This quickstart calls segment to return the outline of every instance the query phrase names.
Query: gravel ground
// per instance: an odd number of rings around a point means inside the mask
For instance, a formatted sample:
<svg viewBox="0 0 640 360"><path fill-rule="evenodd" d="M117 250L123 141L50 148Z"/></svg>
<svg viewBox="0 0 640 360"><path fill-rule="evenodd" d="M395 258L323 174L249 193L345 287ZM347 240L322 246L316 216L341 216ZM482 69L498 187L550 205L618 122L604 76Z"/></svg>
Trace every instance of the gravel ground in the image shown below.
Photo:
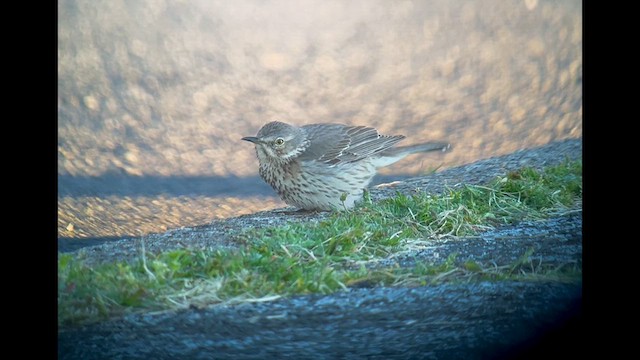
<svg viewBox="0 0 640 360"><path fill-rule="evenodd" d="M98 3L86 0L63 0L58 3L58 188L58 240L75 248L112 239L132 237L203 224L219 219L285 206L257 176L257 161L251 144L240 141L241 136L254 135L262 124L275 119L294 123L337 122L377 126L383 133L408 135L405 143L444 139L454 144L454 150L444 155L416 155L381 171L388 180L426 173L437 167L441 171L479 160L582 135L582 10L580 1L496 0L450 0L389 2L382 0L330 1L217 1L201 0L182 2L147 0Z"/></svg>
<svg viewBox="0 0 640 360"><path fill-rule="evenodd" d="M363 283L346 290L327 295L306 295L254 303L229 304L189 303L180 310L135 314L89 325L60 327L58 335L58 359L167 359L182 358L205 359L270 359L293 358L338 359L505 359L524 355L542 359L567 350L575 354L586 332L581 321L582 283L539 281L525 282L506 281L433 285L413 288L398 287L390 288ZM476 236L453 241L431 239L409 253L395 254L371 266L414 266L416 261L438 264L455 252L460 263L469 260L488 265L501 266L511 264L529 249L533 249L532 262L550 265L582 264L582 209L539 221L526 221L484 232ZM483 183L507 171L525 166L539 168L582 156L581 140L569 139L443 171L429 176L409 179L390 187L372 188L372 197L378 199L399 191L407 193L418 189L435 193L449 186ZM145 249L150 253L184 247L199 249L239 246L227 236L240 228L276 225L292 221L317 221L328 213L293 213L287 208L222 220L195 227L177 229L145 237ZM74 254L90 263L133 259L139 256L140 242L127 239L81 249Z"/></svg>
<svg viewBox="0 0 640 360"><path fill-rule="evenodd" d="M301 359L510 359L525 355L529 358L545 358L568 352L581 353L579 339L587 332L579 326L580 288L573 284L545 283L479 283L475 284L454 284L413 288L354 289L329 296L317 295L295 297L271 302L153 314L134 315L123 319L90 326L64 330L59 333L58 352L59 359ZM549 339L551 333L555 336L554 342L541 342ZM532 356L531 350L537 351L536 357Z"/></svg>

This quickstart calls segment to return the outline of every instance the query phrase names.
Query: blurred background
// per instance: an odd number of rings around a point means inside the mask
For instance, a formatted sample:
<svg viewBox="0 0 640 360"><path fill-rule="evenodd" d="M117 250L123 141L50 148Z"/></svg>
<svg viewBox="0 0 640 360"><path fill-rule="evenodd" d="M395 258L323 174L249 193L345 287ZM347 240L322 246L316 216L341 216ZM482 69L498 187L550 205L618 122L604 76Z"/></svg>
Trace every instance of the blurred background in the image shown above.
<svg viewBox="0 0 640 360"><path fill-rule="evenodd" d="M254 147L239 138L254 135L264 123L277 120L298 124L330 122L375 126L384 134L407 134L406 143L445 139L455 145L452 153L415 155L382 170L377 182L399 179L457 166L562 139L582 137L582 9L580 0L549 1L537 0L305 0L287 1L263 0L213 1L137 0L121 1L59 0L58 5L58 245L61 252L102 241L209 223L213 220L286 206L258 176Z"/></svg>

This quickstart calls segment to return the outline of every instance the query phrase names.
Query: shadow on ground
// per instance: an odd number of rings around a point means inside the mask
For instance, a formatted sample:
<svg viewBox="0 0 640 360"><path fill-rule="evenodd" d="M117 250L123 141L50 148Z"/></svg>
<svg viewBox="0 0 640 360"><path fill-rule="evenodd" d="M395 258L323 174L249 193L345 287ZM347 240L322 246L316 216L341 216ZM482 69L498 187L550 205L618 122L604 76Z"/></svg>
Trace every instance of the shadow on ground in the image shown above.
<svg viewBox="0 0 640 360"><path fill-rule="evenodd" d="M81 220L86 219L104 219L103 227L108 227L117 222L116 217L121 216L129 226L115 236L107 235L94 231L81 235L67 231L58 234L58 252L70 252L84 247L98 245L118 240L136 238L140 236L131 232L135 224L161 222L157 216L163 216L168 212L193 206L190 200L196 201L200 198L219 198L219 202L224 204L227 197L249 200L256 197L277 199L276 193L258 176L248 177L226 176L134 176L126 174L106 174L102 176L73 176L59 175L58 180L58 198L61 203L79 217L63 221L60 226L65 226L68 221L80 227L88 227ZM137 199L135 203L144 203L147 211L141 214L147 214L141 219L136 218L136 211L121 204L128 198ZM413 176L408 174L401 175L377 175L372 182L373 185L407 179ZM183 222L184 226L202 225L215 218L203 216L201 220L195 219L195 223ZM154 201L163 196L162 203L169 204L165 207L154 205ZM97 209L101 201L101 210ZM210 213L217 209L212 207ZM236 204L226 204L232 207ZM85 206L81 207L82 202Z"/></svg>
<svg viewBox="0 0 640 360"><path fill-rule="evenodd" d="M229 176L134 176L126 174L107 174L100 176L80 176L58 175L58 197L107 196L156 196L160 195L175 196L232 196L236 197L251 196L275 196L275 191L258 176L247 177ZM372 185L406 179L417 175L404 174L400 175L377 175L372 182Z"/></svg>

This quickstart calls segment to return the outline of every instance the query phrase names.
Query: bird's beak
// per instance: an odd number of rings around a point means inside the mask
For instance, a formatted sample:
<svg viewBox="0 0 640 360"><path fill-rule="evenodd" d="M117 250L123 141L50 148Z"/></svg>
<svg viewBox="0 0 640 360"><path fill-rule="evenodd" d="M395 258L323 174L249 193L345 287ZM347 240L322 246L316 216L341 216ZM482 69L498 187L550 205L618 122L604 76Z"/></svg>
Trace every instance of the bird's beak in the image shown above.
<svg viewBox="0 0 640 360"><path fill-rule="evenodd" d="M248 136L250 137L244 137L240 140L250 141L248 142L256 143L260 142L260 139L258 137L254 137Z"/></svg>

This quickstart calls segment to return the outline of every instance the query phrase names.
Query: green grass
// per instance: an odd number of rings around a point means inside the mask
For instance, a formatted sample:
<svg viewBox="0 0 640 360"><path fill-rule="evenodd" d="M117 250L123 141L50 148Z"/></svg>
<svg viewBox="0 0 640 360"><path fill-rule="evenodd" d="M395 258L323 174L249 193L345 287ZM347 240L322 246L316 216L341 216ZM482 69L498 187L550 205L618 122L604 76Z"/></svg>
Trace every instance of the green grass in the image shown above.
<svg viewBox="0 0 640 360"><path fill-rule="evenodd" d="M377 286L418 286L450 281L506 280L510 279L527 280L580 281L582 268L578 263L552 266L533 261L529 250L514 264L487 267L479 263L457 261L455 254L437 264L418 260L410 267L376 265L380 259L406 252L430 239L454 238L474 235L479 231L524 220L539 219L579 207L582 195L582 163L567 161L563 164L540 171L528 168L509 173L484 186L466 185L435 196L423 193L408 195L401 194L374 204L367 200L352 211L332 213L326 220L315 223L296 223L265 229L248 229L237 236L247 246L234 250L200 251L185 249L155 254L142 254L138 260L130 263L109 263L93 267L69 254L59 255L58 277L59 281L58 304L60 325L94 321L136 311L153 311L247 301L261 301L294 294L329 293L350 287Z"/></svg>

